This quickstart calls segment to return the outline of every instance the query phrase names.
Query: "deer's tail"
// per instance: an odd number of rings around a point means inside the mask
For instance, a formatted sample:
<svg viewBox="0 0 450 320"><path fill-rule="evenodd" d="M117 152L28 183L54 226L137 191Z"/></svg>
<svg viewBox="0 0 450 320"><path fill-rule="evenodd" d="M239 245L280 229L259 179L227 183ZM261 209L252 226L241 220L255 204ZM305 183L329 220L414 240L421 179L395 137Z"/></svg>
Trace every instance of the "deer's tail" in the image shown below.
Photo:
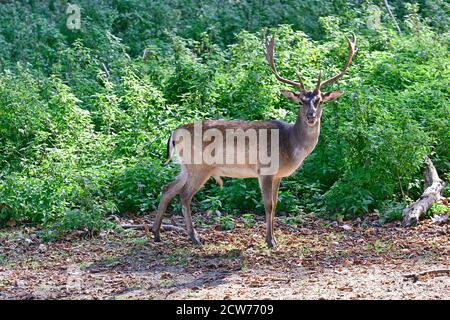
<svg viewBox="0 0 450 320"><path fill-rule="evenodd" d="M169 138L167 142L167 159L164 165L166 165L172 160L174 153L175 147L174 149L175 143L173 139L173 133L172 133Z"/></svg>

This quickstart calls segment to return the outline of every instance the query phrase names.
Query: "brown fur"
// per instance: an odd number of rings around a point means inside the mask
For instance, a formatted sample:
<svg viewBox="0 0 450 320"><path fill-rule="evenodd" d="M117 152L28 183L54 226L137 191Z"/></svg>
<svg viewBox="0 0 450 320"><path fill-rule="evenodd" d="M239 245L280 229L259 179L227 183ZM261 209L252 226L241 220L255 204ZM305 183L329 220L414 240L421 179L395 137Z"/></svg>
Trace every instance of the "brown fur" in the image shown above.
<svg viewBox="0 0 450 320"><path fill-rule="evenodd" d="M220 130L225 138L225 129L256 129L278 129L280 151L279 172L275 175L265 176L259 174L259 163L253 164L181 164L181 173L172 183L164 187L156 219L153 228L156 240L160 240L159 231L163 216L169 202L175 195L179 194L181 199L183 213L186 223L188 233L192 241L196 244L200 244L200 240L192 224L190 201L195 194L210 177L214 177L218 183L222 183L221 176L245 178L258 178L265 206L267 223L266 240L270 248L275 245L273 230L274 215L277 201L279 184L282 178L290 175L300 166L303 161L312 151L317 143L320 130L320 119L312 126L307 125L300 112L297 122L293 125L280 121L244 121L238 120L230 121L224 120L202 121L203 130L214 128ZM189 131L193 136L194 124L188 124L180 127ZM204 149L210 142L203 142ZM248 143L245 143L246 150L248 154ZM227 145L224 140L223 145Z"/></svg>

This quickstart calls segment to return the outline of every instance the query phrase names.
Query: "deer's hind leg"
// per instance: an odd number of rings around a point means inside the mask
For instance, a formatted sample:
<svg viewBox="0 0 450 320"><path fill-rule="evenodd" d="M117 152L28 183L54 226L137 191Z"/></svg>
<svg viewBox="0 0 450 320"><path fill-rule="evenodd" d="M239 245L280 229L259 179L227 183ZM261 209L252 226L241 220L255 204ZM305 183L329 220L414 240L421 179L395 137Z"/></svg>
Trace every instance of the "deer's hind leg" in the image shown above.
<svg viewBox="0 0 450 320"><path fill-rule="evenodd" d="M198 168L193 166L187 171L189 171L187 183L185 184L180 192L180 196L182 205L182 210L185 221L187 232L192 242L196 245L201 245L201 242L197 233L193 225L190 205L192 198L199 190L210 177L210 172L202 168Z"/></svg>
<svg viewBox="0 0 450 320"><path fill-rule="evenodd" d="M183 166L179 175L176 177L174 181L164 186L158 208L157 215L154 222L152 229L153 235L154 233L154 238L157 242L161 241L160 236L160 230L162 222L163 217L167 209L168 204L173 197L180 193L181 190L186 183L188 175L186 167Z"/></svg>

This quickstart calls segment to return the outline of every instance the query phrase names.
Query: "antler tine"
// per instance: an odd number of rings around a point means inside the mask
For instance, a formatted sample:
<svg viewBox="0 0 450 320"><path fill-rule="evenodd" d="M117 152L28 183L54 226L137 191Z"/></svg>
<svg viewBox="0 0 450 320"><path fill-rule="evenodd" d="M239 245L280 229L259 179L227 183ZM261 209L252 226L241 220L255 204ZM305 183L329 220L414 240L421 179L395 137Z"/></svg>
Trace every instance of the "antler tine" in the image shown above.
<svg viewBox="0 0 450 320"><path fill-rule="evenodd" d="M298 82L293 81L288 79L286 79L280 76L276 69L274 58L275 36L272 36L270 40L268 38L266 34L265 41L265 53L266 59L269 64L271 67L272 72L279 81L293 86L303 91L305 90L302 81Z"/></svg>
<svg viewBox="0 0 450 320"><path fill-rule="evenodd" d="M302 81L302 77L300 71L298 70L294 71L296 72L296 75L299 81L300 89L300 90L305 91L304 85Z"/></svg>
<svg viewBox="0 0 450 320"><path fill-rule="evenodd" d="M353 57L356 52L356 37L354 33L352 33L352 40L350 40L346 35L345 37L347 41L349 48L349 53L347 57L345 65L341 72L337 75L326 80L326 81L322 82L318 88L320 90L321 87L332 83L336 81L342 77L346 72L351 62Z"/></svg>
<svg viewBox="0 0 450 320"><path fill-rule="evenodd" d="M317 83L315 90L314 90L316 93L320 91L321 85L321 79L322 73L322 69L319 70L319 71Z"/></svg>

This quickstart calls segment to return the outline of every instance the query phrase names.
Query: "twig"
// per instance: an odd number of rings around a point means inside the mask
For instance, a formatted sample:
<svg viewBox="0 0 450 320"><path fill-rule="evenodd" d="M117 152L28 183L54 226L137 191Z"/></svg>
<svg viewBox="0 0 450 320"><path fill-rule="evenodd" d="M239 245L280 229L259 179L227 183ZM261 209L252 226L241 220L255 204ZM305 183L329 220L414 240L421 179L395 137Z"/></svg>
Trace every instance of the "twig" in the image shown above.
<svg viewBox="0 0 450 320"><path fill-rule="evenodd" d="M437 269L433 270L429 270L417 273L403 275L403 277L407 279L412 278L414 283L415 282L418 281L418 280L420 276L430 275L434 275L449 274L450 276L450 269Z"/></svg>
<svg viewBox="0 0 450 320"><path fill-rule="evenodd" d="M394 23L399 34L402 34L402 32L398 24L396 19L391 10L389 4L387 0L384 0L385 5L390 16L394 22Z"/></svg>
<svg viewBox="0 0 450 320"><path fill-rule="evenodd" d="M147 48L145 48L142 55L142 60L145 60L147 56Z"/></svg>
<svg viewBox="0 0 450 320"><path fill-rule="evenodd" d="M110 75L109 71L104 63L102 62L101 64L108 78L110 77Z"/></svg>
<svg viewBox="0 0 450 320"><path fill-rule="evenodd" d="M148 224L135 224L137 225L131 224L123 224L125 225L120 225L122 228L127 229L144 230L148 229ZM183 228L177 226L164 224L161 227L163 231L174 231L184 233L186 233L186 230Z"/></svg>

